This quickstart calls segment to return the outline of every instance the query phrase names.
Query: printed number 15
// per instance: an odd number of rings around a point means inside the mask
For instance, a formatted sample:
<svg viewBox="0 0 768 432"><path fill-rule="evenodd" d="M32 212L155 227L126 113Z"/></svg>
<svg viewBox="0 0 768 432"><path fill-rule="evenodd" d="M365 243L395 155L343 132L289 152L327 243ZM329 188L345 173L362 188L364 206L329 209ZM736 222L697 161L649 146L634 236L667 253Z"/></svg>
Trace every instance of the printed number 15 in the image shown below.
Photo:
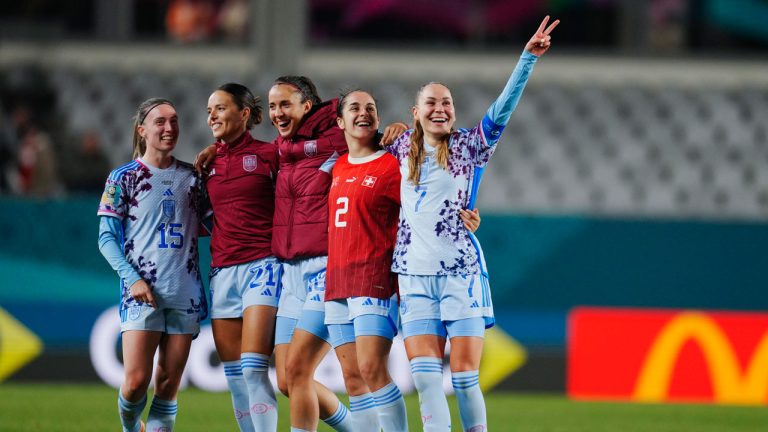
<svg viewBox="0 0 768 432"><path fill-rule="evenodd" d="M184 238L181 232L182 224L176 223L167 224L168 229L167 236L166 233L166 223L161 223L157 229L160 233L160 242L158 245L159 248L167 248L178 249L183 247ZM168 239L171 242L167 242Z"/></svg>

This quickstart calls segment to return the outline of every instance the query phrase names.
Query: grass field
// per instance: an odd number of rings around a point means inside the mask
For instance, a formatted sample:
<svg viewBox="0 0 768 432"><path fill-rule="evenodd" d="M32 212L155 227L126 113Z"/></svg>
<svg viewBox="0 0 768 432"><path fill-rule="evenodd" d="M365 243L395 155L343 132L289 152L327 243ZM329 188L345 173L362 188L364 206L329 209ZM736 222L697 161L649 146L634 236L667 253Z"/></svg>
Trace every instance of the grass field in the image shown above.
<svg viewBox="0 0 768 432"><path fill-rule="evenodd" d="M560 431L621 432L648 431L745 432L768 430L768 410L762 407L740 407L701 405L655 405L572 402L561 396L540 396L496 392L486 396L490 431L556 432ZM100 385L73 385L9 384L0 384L0 432L52 432L119 431L116 409L116 390ZM206 431L232 431L237 429L231 414L229 396L225 393L209 393L190 388L181 394L176 430L181 432ZM409 418L412 431L420 431L417 397L412 395L407 398ZM289 430L287 399L280 397L280 432ZM451 399L453 431L461 431L458 415L455 411L455 400ZM332 430L321 425L319 431Z"/></svg>

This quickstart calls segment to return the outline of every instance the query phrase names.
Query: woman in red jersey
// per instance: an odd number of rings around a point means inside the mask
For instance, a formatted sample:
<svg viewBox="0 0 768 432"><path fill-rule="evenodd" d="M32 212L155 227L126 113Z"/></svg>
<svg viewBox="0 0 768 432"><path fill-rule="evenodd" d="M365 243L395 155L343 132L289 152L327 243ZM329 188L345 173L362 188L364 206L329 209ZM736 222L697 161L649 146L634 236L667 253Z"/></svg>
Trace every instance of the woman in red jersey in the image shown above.
<svg viewBox="0 0 768 432"><path fill-rule="evenodd" d="M248 131L261 121L262 111L259 101L247 87L234 83L222 84L208 99L208 123L215 139L215 156L206 177L206 184L214 213L211 246L212 257L210 283L212 330L218 354L224 366L225 375L231 392L235 416L241 431L275 430L277 426L277 404L273 388L268 377L268 368L274 345L273 331L280 292L281 263L272 255L271 244L274 204L274 183L278 168L278 155L276 145L254 139Z"/></svg>

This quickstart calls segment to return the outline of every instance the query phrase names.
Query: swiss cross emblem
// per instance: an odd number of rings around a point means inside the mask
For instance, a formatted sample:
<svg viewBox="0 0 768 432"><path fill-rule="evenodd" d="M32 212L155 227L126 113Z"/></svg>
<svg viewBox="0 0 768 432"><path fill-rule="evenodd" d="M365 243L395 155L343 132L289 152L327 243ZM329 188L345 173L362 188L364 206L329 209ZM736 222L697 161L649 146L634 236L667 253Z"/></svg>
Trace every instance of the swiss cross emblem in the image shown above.
<svg viewBox="0 0 768 432"><path fill-rule="evenodd" d="M366 176L362 182L361 185L369 188L373 188L375 183L377 179L377 177L371 176Z"/></svg>
<svg viewBox="0 0 768 432"><path fill-rule="evenodd" d="M247 155L243 157L243 169L248 172L251 172L255 170L257 166L257 157L254 155Z"/></svg>

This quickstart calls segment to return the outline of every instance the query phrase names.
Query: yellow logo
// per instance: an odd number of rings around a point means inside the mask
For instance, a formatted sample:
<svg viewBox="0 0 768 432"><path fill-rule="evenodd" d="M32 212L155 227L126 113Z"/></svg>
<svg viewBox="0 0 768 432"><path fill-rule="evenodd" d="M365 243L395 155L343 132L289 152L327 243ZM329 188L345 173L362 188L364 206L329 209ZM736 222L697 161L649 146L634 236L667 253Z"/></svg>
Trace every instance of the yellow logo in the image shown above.
<svg viewBox="0 0 768 432"><path fill-rule="evenodd" d="M695 341L703 352L710 374L715 401L724 404L765 404L768 394L768 331L765 332L758 343L746 368L742 370L729 339L717 323L710 317L705 314L696 312L682 312L674 318L660 331L645 360L637 381L633 396L634 400L646 402L661 402L666 399L675 364L683 345L688 341Z"/></svg>
<svg viewBox="0 0 768 432"><path fill-rule="evenodd" d="M525 362L527 358L526 350L515 340L508 335L498 325L485 331L484 349L480 367L480 387L484 390L489 390L495 386L522 366Z"/></svg>
<svg viewBox="0 0 768 432"><path fill-rule="evenodd" d="M42 342L35 334L31 332L21 323L0 307L0 383L23 366L34 359L42 352L43 346Z"/></svg>

